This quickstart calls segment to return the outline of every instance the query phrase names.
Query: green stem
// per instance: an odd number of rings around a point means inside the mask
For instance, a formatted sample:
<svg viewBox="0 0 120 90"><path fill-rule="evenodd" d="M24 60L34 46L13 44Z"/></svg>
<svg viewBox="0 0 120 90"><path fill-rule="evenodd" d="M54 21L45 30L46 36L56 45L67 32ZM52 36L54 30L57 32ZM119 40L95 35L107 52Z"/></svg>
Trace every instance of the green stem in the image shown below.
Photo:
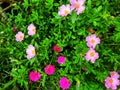
<svg viewBox="0 0 120 90"><path fill-rule="evenodd" d="M112 46L116 45L120 45L120 44L103 44L106 45L114 45Z"/></svg>

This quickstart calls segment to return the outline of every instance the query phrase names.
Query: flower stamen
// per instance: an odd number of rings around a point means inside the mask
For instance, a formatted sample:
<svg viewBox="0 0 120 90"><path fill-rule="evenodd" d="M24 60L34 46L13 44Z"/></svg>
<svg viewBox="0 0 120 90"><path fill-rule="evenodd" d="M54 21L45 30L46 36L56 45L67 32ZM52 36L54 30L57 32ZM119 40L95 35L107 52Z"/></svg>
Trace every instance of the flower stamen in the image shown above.
<svg viewBox="0 0 120 90"><path fill-rule="evenodd" d="M34 54L35 54L35 50L32 50L31 53Z"/></svg>
<svg viewBox="0 0 120 90"><path fill-rule="evenodd" d="M24 36L20 36L20 39L24 38L22 37Z"/></svg>
<svg viewBox="0 0 120 90"><path fill-rule="evenodd" d="M68 10L64 10L64 12L67 16L68 12L69 14Z"/></svg>
<svg viewBox="0 0 120 90"><path fill-rule="evenodd" d="M94 57L95 53L93 52L91 52L90 55L92 57Z"/></svg>
<svg viewBox="0 0 120 90"><path fill-rule="evenodd" d="M80 4L78 3L76 3L76 8L80 8Z"/></svg>
<svg viewBox="0 0 120 90"><path fill-rule="evenodd" d="M93 40L92 38L91 43L94 44L95 42L94 38Z"/></svg>
<svg viewBox="0 0 120 90"><path fill-rule="evenodd" d="M108 81L112 84L113 83L113 79L111 79Z"/></svg>

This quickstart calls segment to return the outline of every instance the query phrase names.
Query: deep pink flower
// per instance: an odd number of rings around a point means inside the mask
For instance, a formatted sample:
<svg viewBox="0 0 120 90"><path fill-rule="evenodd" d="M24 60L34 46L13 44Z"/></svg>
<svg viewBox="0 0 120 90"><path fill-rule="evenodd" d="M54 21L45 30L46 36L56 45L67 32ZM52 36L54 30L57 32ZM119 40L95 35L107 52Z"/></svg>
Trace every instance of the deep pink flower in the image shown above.
<svg viewBox="0 0 120 90"><path fill-rule="evenodd" d="M29 75L30 80L35 82L39 80L41 76L41 74L40 73L35 71L31 71Z"/></svg>
<svg viewBox="0 0 120 90"><path fill-rule="evenodd" d="M112 88L110 89L115 90L116 90L118 85L120 84L120 81L116 78L111 77L107 77L105 80L105 87L108 89Z"/></svg>
<svg viewBox="0 0 120 90"><path fill-rule="evenodd" d="M84 72L85 72L85 68L83 66L81 70Z"/></svg>
<svg viewBox="0 0 120 90"><path fill-rule="evenodd" d="M58 53L61 52L61 48L59 46L55 45L53 48L54 51Z"/></svg>
<svg viewBox="0 0 120 90"><path fill-rule="evenodd" d="M118 73L119 72L113 71L111 71L110 74L111 77L115 78L119 78L120 76Z"/></svg>
<svg viewBox="0 0 120 90"><path fill-rule="evenodd" d="M17 41L21 42L24 38L24 32L23 34L20 30L15 36L16 37L16 41Z"/></svg>
<svg viewBox="0 0 120 90"><path fill-rule="evenodd" d="M27 29L28 29L28 35L33 36L36 32L36 26L35 28L34 24L30 24Z"/></svg>
<svg viewBox="0 0 120 90"><path fill-rule="evenodd" d="M85 0L70 0L71 6L72 11L74 9L78 15L81 13L85 10L85 8L84 4Z"/></svg>
<svg viewBox="0 0 120 90"><path fill-rule="evenodd" d="M86 37L87 45L87 46L91 48L95 48L97 44L100 44L100 38L96 38L96 35L94 34L91 35Z"/></svg>
<svg viewBox="0 0 120 90"><path fill-rule="evenodd" d="M100 58L99 57L98 53L92 48L90 48L88 52L86 54L85 58L88 62L89 60L93 63L94 63L96 59Z"/></svg>
<svg viewBox="0 0 120 90"><path fill-rule="evenodd" d="M27 59L31 59L32 58L36 55L35 48L33 45L29 45L26 51L27 57Z"/></svg>
<svg viewBox="0 0 120 90"><path fill-rule="evenodd" d="M17 29L16 27L13 27L13 28L14 33Z"/></svg>
<svg viewBox="0 0 120 90"><path fill-rule="evenodd" d="M54 74L55 70L56 70L54 66L50 64L51 65L47 65L44 69L45 73L49 75L50 75Z"/></svg>
<svg viewBox="0 0 120 90"><path fill-rule="evenodd" d="M64 56L59 56L58 59L58 63L60 64L64 64L66 60Z"/></svg>
<svg viewBox="0 0 120 90"><path fill-rule="evenodd" d="M59 82L61 88L64 89L68 89L70 86L70 82L66 77L62 77Z"/></svg>
<svg viewBox="0 0 120 90"><path fill-rule="evenodd" d="M65 5L67 6L64 5L60 6L60 9L58 13L59 16L66 16L71 13L71 9L69 4Z"/></svg>

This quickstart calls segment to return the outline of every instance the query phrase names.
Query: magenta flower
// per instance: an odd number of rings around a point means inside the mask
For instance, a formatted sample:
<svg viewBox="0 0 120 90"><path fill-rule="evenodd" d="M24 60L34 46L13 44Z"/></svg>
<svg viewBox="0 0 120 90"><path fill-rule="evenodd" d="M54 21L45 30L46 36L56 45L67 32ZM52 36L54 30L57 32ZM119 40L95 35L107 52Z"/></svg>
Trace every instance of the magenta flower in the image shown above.
<svg viewBox="0 0 120 90"><path fill-rule="evenodd" d="M61 48L59 46L55 45L53 48L54 51L58 53L61 52Z"/></svg>
<svg viewBox="0 0 120 90"><path fill-rule="evenodd" d="M20 30L15 36L16 37L16 41L17 41L21 42L24 38L24 32L23 34Z"/></svg>
<svg viewBox="0 0 120 90"><path fill-rule="evenodd" d="M111 73L110 71L110 76L114 78L119 78L120 76L118 73L119 72L113 71Z"/></svg>
<svg viewBox="0 0 120 90"><path fill-rule="evenodd" d="M66 60L64 56L59 56L58 59L58 63L60 64L64 64Z"/></svg>
<svg viewBox="0 0 120 90"><path fill-rule="evenodd" d="M58 13L59 16L66 16L71 13L71 9L69 4L65 5L67 6L64 5L60 6L60 9Z"/></svg>
<svg viewBox="0 0 120 90"><path fill-rule="evenodd" d="M108 89L112 88L110 89L115 90L116 90L118 85L120 84L120 81L116 78L111 77L107 77L105 80L105 87Z"/></svg>
<svg viewBox="0 0 120 90"><path fill-rule="evenodd" d="M28 29L28 35L33 36L36 32L36 26L35 28L34 24L30 24L27 29Z"/></svg>
<svg viewBox="0 0 120 90"><path fill-rule="evenodd" d="M74 9L78 15L81 13L85 10L85 8L84 4L85 0L70 0L71 6L72 11Z"/></svg>
<svg viewBox="0 0 120 90"><path fill-rule="evenodd" d="M59 82L61 88L64 89L68 89L70 86L70 82L66 77L62 77Z"/></svg>
<svg viewBox="0 0 120 90"><path fill-rule="evenodd" d="M94 63L96 59L100 58L99 57L98 53L92 48L90 48L88 52L86 54L85 58L88 62L89 60L93 63Z"/></svg>
<svg viewBox="0 0 120 90"><path fill-rule="evenodd" d="M35 71L31 71L29 75L30 80L35 82L39 80L41 76L41 74L40 73Z"/></svg>
<svg viewBox="0 0 120 90"><path fill-rule="evenodd" d="M29 45L26 51L27 57L27 59L31 59L32 58L36 55L35 48L33 45Z"/></svg>
<svg viewBox="0 0 120 90"><path fill-rule="evenodd" d="M95 48L97 44L100 44L100 38L96 38L96 35L94 34L90 35L92 36L88 36L86 37L87 45L87 46L91 48Z"/></svg>
<svg viewBox="0 0 120 90"><path fill-rule="evenodd" d="M50 64L51 65L47 65L44 69L45 73L49 75L50 75L54 74L55 70L56 70L54 66Z"/></svg>
<svg viewBox="0 0 120 90"><path fill-rule="evenodd" d="M14 33L17 29L16 27L13 27L13 28Z"/></svg>

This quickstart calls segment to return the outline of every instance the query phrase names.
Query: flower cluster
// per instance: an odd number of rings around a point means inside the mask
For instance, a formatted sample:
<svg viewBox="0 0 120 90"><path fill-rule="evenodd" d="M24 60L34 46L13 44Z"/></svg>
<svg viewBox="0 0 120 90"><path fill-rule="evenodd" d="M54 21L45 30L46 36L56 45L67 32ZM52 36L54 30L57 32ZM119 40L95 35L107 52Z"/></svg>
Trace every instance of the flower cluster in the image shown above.
<svg viewBox="0 0 120 90"><path fill-rule="evenodd" d="M33 58L36 54L35 47L32 45L28 45L28 48L26 49L27 59L29 59ZM37 81L40 79L41 75L39 72L35 71L31 71L29 74L30 81L36 82ZM65 77L64 77L60 79L59 83L61 88L66 89L68 89L70 86L70 81ZM51 75L55 73L56 69L54 65L48 64L50 65L46 65L44 68L44 70L47 75ZM30 24L27 29L28 29L28 35L33 36L36 32L36 27L32 24ZM15 36L16 37L16 41L20 41L20 43L23 39L24 41L24 32L23 34L20 30ZM58 63L60 64L64 64L66 60L67 59L63 56L59 56L58 59ZM56 45L53 47L53 49L57 54L61 52L62 51L60 47Z"/></svg>
<svg viewBox="0 0 120 90"><path fill-rule="evenodd" d="M87 37L86 36L87 45L90 49L89 50L86 54L85 58L88 62L90 60L93 64L95 61L95 60L99 58L99 54L94 50L97 44L100 44L100 38L97 38L95 34L93 34L91 35Z"/></svg>
<svg viewBox="0 0 120 90"><path fill-rule="evenodd" d="M71 5L69 4L65 5L67 6L64 5L60 6L60 9L58 13L59 16L66 16L72 12L72 10L75 10L77 14L78 15L82 13L85 9L85 8L84 4L85 0L70 0Z"/></svg>
<svg viewBox="0 0 120 90"><path fill-rule="evenodd" d="M27 55L27 59L31 59L32 58L36 55L35 51L35 47L33 45L29 45L26 51ZM28 29L28 35L33 36L36 32L36 26L35 28L34 24L30 24L27 29ZM15 36L16 37L16 41L19 41L20 42L24 40L24 32L23 34L20 30ZM12 29L15 31L16 31L16 28Z"/></svg>
<svg viewBox="0 0 120 90"><path fill-rule="evenodd" d="M70 82L68 78L66 77L62 77L59 82L60 87L63 89L68 89L70 86ZM66 60L67 59L63 56L59 56L57 62L60 64L64 64ZM61 52L61 48L59 46L55 45L53 48L53 50L57 53ZM54 67L53 70L53 71L52 70L51 68L51 72L53 72L55 72L54 71ZM45 71L47 71L46 69Z"/></svg>
<svg viewBox="0 0 120 90"><path fill-rule="evenodd" d="M111 72L110 73L110 77L107 77L105 80L105 87L108 89L112 88L110 89L115 90L116 90L118 85L120 85L120 82L119 77L120 77L118 73L119 72L113 71Z"/></svg>

